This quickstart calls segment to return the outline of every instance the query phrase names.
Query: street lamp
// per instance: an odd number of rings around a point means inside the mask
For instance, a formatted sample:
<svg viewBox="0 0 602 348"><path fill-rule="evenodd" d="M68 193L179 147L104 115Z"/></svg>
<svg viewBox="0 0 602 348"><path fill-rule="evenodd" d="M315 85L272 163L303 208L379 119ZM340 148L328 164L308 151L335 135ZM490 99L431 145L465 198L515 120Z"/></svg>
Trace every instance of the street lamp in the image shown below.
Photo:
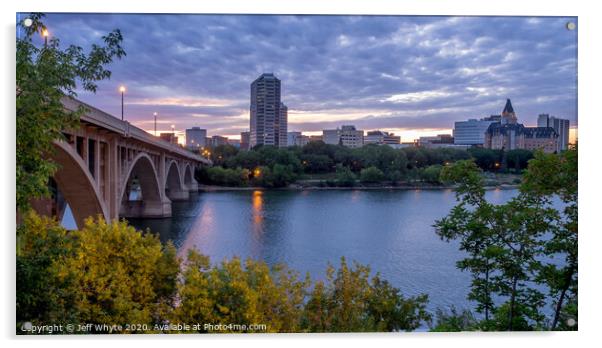
<svg viewBox="0 0 602 348"><path fill-rule="evenodd" d="M155 112L153 113L154 119L154 134L156 138L157 135L157 112Z"/></svg>
<svg viewBox="0 0 602 348"><path fill-rule="evenodd" d="M125 86L121 85L123 86L120 86L119 90L121 93L121 116L122 122L124 119L124 94L126 90Z"/></svg>
<svg viewBox="0 0 602 348"><path fill-rule="evenodd" d="M43 29L42 34L42 35L44 38L44 45L47 46L47 41L49 34L48 30L47 29Z"/></svg>

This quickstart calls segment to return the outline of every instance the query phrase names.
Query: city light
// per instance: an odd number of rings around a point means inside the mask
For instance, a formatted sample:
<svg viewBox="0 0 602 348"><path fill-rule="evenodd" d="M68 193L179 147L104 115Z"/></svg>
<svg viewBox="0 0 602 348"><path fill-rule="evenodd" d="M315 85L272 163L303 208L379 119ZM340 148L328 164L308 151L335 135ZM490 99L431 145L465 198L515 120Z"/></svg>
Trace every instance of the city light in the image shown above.
<svg viewBox="0 0 602 348"><path fill-rule="evenodd" d="M43 29L42 31L42 35L44 38L44 43L45 47L47 45L47 41L48 39L49 33L47 29Z"/></svg>
<svg viewBox="0 0 602 348"><path fill-rule="evenodd" d="M259 177L261 175L261 171L260 168L256 168L253 172L253 176L255 177Z"/></svg>
<svg viewBox="0 0 602 348"><path fill-rule="evenodd" d="M121 116L122 122L124 119L124 94L126 90L125 86L121 85L119 88L119 90L121 94Z"/></svg>

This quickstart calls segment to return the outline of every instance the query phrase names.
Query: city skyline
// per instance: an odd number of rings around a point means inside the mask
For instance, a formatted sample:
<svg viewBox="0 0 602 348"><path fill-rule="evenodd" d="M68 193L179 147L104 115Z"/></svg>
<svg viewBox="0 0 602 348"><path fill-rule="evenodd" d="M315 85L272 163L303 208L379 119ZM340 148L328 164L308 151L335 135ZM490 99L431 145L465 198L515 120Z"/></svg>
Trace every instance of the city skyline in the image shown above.
<svg viewBox="0 0 602 348"><path fill-rule="evenodd" d="M46 19L50 35L59 37L63 44L78 44L86 49L115 27L122 30L127 57L110 65L112 79L99 83L98 94L80 93L79 98L114 115L120 114L119 84L127 87L125 116L131 123L153 133L153 112L158 112L158 131L169 131L173 123L181 139L185 129L197 126L208 130L209 136L218 134L234 138L249 128L248 84L263 72L274 72L284 83L282 98L287 101L289 129L311 135L346 124L352 124L367 131L376 129L395 133L407 141L426 135L451 132L455 120L484 117L501 112L500 103L507 98L513 99L519 119L527 125L536 125L538 114L545 113L570 120L572 129L577 126L576 91L576 30L566 30L566 23L577 19L570 17L449 17L366 16L278 16L210 15L49 14Z"/></svg>

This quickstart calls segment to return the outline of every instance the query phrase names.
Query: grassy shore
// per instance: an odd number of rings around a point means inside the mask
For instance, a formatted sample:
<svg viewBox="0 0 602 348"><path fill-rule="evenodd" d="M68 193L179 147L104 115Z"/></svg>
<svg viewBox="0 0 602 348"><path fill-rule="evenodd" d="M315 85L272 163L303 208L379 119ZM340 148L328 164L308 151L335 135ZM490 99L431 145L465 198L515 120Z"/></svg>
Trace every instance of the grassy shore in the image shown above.
<svg viewBox="0 0 602 348"><path fill-rule="evenodd" d="M417 182L406 181L394 182L386 181L378 183L363 183L358 181L352 186L337 186L333 178L323 175L319 178L311 177L305 177L285 187L277 188L269 188L254 186L239 187L231 186L203 185L199 185L199 190L207 192L218 191L243 191L266 190L384 190L416 190L418 189L431 190L454 189L455 185L448 185L415 181ZM516 189L520 183L521 176L516 174L496 173L484 173L483 177L486 189Z"/></svg>

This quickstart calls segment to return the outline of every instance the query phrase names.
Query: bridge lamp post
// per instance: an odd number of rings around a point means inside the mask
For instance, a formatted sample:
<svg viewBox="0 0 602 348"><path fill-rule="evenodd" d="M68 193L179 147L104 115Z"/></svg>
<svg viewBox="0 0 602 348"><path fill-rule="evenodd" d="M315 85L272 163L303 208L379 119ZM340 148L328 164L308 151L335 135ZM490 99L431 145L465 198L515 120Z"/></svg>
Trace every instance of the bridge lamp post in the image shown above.
<svg viewBox="0 0 602 348"><path fill-rule="evenodd" d="M125 86L121 85L123 86L120 86L119 90L121 93L121 116L122 122L124 119L124 94L126 90Z"/></svg>
<svg viewBox="0 0 602 348"><path fill-rule="evenodd" d="M156 138L157 135L157 112L155 112L153 113L154 119L154 134Z"/></svg>

